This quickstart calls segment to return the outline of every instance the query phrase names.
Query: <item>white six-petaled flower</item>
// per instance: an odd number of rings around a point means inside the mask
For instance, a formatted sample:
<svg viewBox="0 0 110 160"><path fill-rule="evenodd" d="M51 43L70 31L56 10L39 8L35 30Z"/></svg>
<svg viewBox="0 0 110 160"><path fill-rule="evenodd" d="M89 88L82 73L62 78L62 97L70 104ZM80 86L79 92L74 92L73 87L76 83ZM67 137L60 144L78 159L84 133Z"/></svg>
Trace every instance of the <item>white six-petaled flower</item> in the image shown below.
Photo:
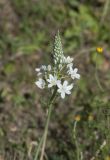
<svg viewBox="0 0 110 160"><path fill-rule="evenodd" d="M60 82L61 81L57 79L57 76L53 76L51 73L49 76L49 79L47 79L47 82L49 82L48 86L49 88L59 84Z"/></svg>
<svg viewBox="0 0 110 160"><path fill-rule="evenodd" d="M73 62L73 57L72 59L69 55L68 57L65 57L65 63L69 64Z"/></svg>
<svg viewBox="0 0 110 160"><path fill-rule="evenodd" d="M42 65L41 68L42 70L46 71L47 68L46 65Z"/></svg>
<svg viewBox="0 0 110 160"><path fill-rule="evenodd" d="M70 67L69 73L70 73L72 79L74 80L76 77L76 79L80 79L80 74L76 73L78 72L78 69L76 68L74 69Z"/></svg>
<svg viewBox="0 0 110 160"><path fill-rule="evenodd" d="M44 89L45 87L45 82L42 78L38 78L40 79L34 83L41 89Z"/></svg>
<svg viewBox="0 0 110 160"><path fill-rule="evenodd" d="M58 86L58 92L62 95L60 96L64 99L65 98L65 94L71 94L70 90L73 88L73 84L70 85L69 86L67 81L64 81L63 84L59 83Z"/></svg>

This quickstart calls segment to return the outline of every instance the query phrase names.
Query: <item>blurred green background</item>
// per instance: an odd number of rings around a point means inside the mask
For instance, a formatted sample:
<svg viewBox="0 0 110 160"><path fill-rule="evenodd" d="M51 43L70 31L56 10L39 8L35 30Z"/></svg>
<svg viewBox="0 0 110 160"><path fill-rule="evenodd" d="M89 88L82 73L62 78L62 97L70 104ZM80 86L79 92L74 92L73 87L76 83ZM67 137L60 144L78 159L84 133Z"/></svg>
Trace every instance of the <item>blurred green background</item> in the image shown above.
<svg viewBox="0 0 110 160"><path fill-rule="evenodd" d="M110 65L110 0L0 0L0 160L21 160L32 159L35 151L35 146L43 132L46 115L46 110L43 98L45 102L49 93L41 92L35 85L36 77L35 68L42 64L46 64L50 63L55 33L56 33L59 28L61 36L65 55L69 55L74 57L74 65L78 67L81 75L81 79L74 88L72 95L64 100L59 99L55 104L55 113L53 116L51 121L46 152L49 160L76 160L76 154L74 141L72 138L72 132L75 116L80 115L81 119L78 126L77 137L85 160L90 159L95 153L105 138L108 143L99 157L100 160L109 160L105 158L109 156L110 142L110 123L109 119L110 113ZM103 52L101 53L96 52L97 47L103 47ZM93 116L93 120L89 120L89 116ZM32 147L31 154L30 151L31 145Z"/></svg>

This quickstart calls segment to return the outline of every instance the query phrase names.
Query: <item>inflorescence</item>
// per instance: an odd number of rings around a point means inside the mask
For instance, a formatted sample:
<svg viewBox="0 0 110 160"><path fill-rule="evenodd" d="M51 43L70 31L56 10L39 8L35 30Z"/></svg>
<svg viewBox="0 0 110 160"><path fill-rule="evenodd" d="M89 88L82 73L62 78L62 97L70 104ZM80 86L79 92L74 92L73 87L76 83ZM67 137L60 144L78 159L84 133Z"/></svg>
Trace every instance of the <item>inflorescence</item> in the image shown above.
<svg viewBox="0 0 110 160"><path fill-rule="evenodd" d="M78 72L78 70L77 68L73 68L73 58L69 57L71 56L65 57L63 53L62 45L59 33L59 31L55 37L54 49L53 54L53 64L51 65L43 65L39 68L37 68L35 69L37 73L38 78L40 78L34 83L41 89L50 88L51 90L54 86L55 87L57 88L57 92L60 93L61 97L62 98L64 99L65 98L65 94L71 94L71 89L72 89L74 84L73 81L75 79L80 79L80 74L76 73Z"/></svg>

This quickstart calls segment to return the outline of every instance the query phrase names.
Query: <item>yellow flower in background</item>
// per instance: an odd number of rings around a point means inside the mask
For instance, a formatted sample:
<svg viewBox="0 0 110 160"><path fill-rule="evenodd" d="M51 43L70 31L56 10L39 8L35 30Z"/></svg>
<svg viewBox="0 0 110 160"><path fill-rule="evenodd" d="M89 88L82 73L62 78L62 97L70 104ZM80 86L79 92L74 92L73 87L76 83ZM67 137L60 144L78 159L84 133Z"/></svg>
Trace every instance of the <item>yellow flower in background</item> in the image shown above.
<svg viewBox="0 0 110 160"><path fill-rule="evenodd" d="M76 120L74 121L80 121L81 120L81 116L80 115L76 115L74 119Z"/></svg>
<svg viewBox="0 0 110 160"><path fill-rule="evenodd" d="M103 52L103 48L101 47L97 47L96 50L98 53L102 53Z"/></svg>
<svg viewBox="0 0 110 160"><path fill-rule="evenodd" d="M94 120L94 116L93 115L89 115L88 117L88 121L93 121Z"/></svg>
<svg viewBox="0 0 110 160"><path fill-rule="evenodd" d="M104 159L106 160L110 160L110 156L108 156Z"/></svg>

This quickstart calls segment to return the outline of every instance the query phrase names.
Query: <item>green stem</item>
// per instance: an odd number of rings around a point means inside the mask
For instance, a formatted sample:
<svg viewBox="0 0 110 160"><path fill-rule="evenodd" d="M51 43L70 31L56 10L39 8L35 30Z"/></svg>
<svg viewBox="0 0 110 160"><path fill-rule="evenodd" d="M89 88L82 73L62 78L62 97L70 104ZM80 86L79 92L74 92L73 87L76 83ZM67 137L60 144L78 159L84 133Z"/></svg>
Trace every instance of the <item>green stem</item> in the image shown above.
<svg viewBox="0 0 110 160"><path fill-rule="evenodd" d="M96 60L95 72L95 75L96 81L100 90L103 92L104 90L99 80L98 73L98 65ZM96 59L97 59L97 53L96 55Z"/></svg>
<svg viewBox="0 0 110 160"><path fill-rule="evenodd" d="M34 160L38 160L39 153L41 148L42 148L41 153L40 160L43 160L43 158L45 150L46 141L47 137L48 129L49 124L52 111L53 102L54 102L57 90L56 86L52 95L48 104L48 114L45 126L44 132L39 144L36 152Z"/></svg>
<svg viewBox="0 0 110 160"><path fill-rule="evenodd" d="M43 142L44 136L43 134L42 138L41 138L37 148L37 150L35 154L34 160L38 160L39 153Z"/></svg>
<svg viewBox="0 0 110 160"><path fill-rule="evenodd" d="M108 0L106 0L105 3L104 7L101 18L100 22L101 26L103 25L104 21L108 11L109 11L109 7L110 1Z"/></svg>
<svg viewBox="0 0 110 160"><path fill-rule="evenodd" d="M77 140L76 131L77 121L75 121L73 130L73 134L75 142L77 155L77 160L80 160L80 153L78 144Z"/></svg>
<svg viewBox="0 0 110 160"><path fill-rule="evenodd" d="M45 148L47 136L49 123L52 110L52 104L50 104L48 114L47 120L44 133L44 137L42 147L41 153L40 160L43 160L44 152L45 152Z"/></svg>

